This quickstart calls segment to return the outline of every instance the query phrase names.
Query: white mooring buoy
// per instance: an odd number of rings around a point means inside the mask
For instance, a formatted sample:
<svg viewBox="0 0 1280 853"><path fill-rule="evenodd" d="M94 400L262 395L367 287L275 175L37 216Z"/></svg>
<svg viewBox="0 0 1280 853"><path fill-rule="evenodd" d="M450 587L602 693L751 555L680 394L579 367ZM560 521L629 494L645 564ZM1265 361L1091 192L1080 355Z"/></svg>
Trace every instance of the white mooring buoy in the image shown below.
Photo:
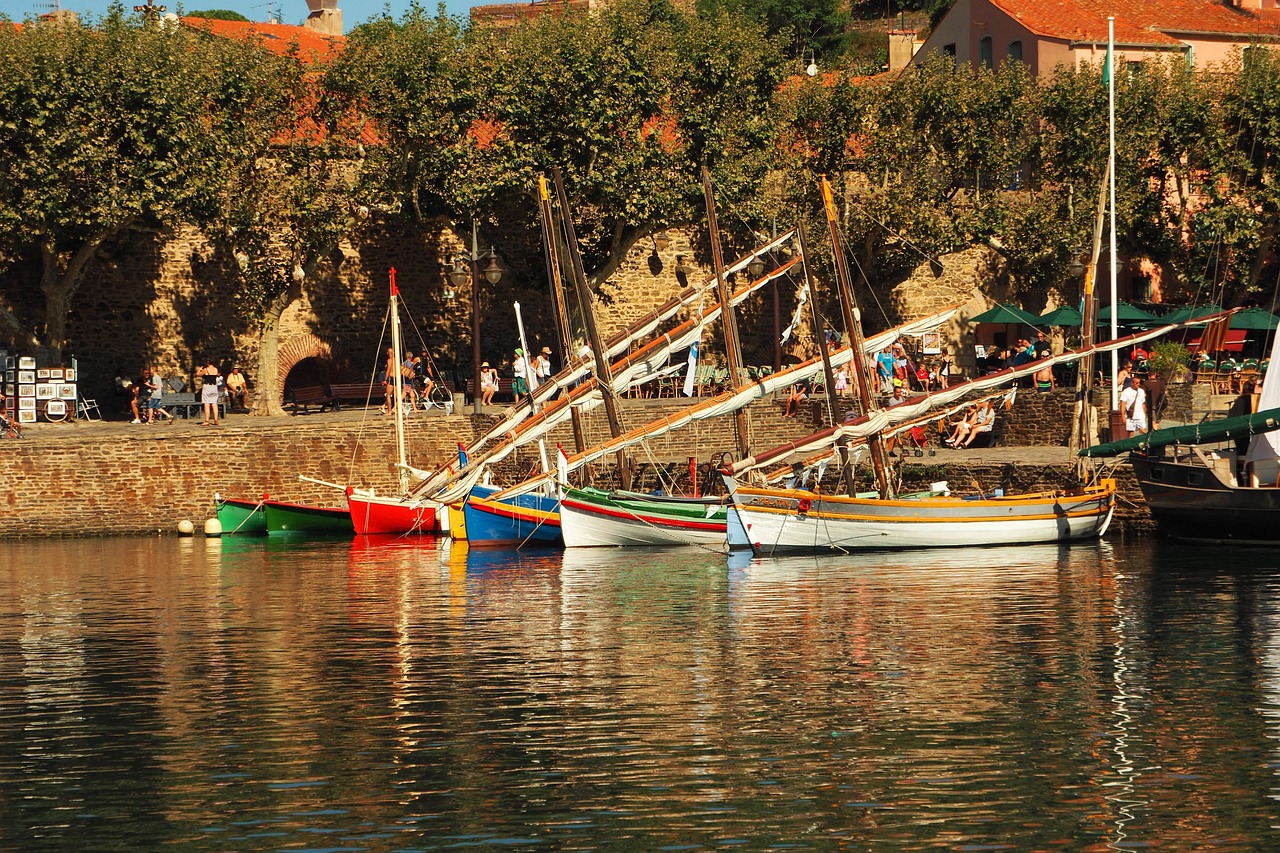
<svg viewBox="0 0 1280 853"><path fill-rule="evenodd" d="M179 535L184 537L193 535L194 529L193 523L189 520L183 519L178 524L178 531Z"/></svg>
<svg viewBox="0 0 1280 853"><path fill-rule="evenodd" d="M206 537L216 538L221 536L223 531L220 521L216 517L205 520L204 531Z"/></svg>

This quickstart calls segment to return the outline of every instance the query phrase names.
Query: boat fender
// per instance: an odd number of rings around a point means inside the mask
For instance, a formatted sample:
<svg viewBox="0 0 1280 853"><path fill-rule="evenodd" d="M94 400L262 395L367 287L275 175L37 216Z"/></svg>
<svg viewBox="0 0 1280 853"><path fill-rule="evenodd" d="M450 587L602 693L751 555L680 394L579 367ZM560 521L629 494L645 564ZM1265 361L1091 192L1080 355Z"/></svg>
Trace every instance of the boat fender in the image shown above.
<svg viewBox="0 0 1280 853"><path fill-rule="evenodd" d="M808 513L811 507L811 499L803 498L798 501L798 505L797 507L799 515L803 516Z"/></svg>

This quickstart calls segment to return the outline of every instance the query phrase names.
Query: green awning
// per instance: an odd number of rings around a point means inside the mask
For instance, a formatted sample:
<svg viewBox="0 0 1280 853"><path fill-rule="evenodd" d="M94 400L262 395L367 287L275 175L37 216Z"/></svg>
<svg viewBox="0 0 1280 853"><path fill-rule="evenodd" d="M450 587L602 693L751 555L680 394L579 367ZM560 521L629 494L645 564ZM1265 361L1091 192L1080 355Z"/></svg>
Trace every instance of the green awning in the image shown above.
<svg viewBox="0 0 1280 853"><path fill-rule="evenodd" d="M1160 324L1159 319L1154 315L1126 302L1120 301L1117 307L1117 324L1146 323ZM1099 325L1109 324L1113 307L1109 305L1098 311L1097 320Z"/></svg>
<svg viewBox="0 0 1280 853"><path fill-rule="evenodd" d="M1047 326L1078 327L1082 325L1082 318L1080 312L1074 308L1067 306L1060 306L1039 316L1040 324Z"/></svg>
<svg viewBox="0 0 1280 853"><path fill-rule="evenodd" d="M1236 439L1280 429L1280 407L1247 415L1200 423L1162 429L1083 449L1078 454L1082 456L1095 457L1111 456L1130 451L1142 450L1174 444L1190 445Z"/></svg>
<svg viewBox="0 0 1280 853"><path fill-rule="evenodd" d="M1185 306L1175 310L1161 318L1161 322L1165 324L1177 324L1202 317L1221 312L1222 308L1215 304L1197 306Z"/></svg>
<svg viewBox="0 0 1280 853"><path fill-rule="evenodd" d="M1013 325L1018 324L1023 324L1033 327L1044 325L1040 318L1010 304L1001 303L988 310L970 318L969 323L987 323Z"/></svg>
<svg viewBox="0 0 1280 853"><path fill-rule="evenodd" d="M1275 330L1280 323L1280 318L1261 308L1249 308L1232 315L1229 325L1230 329L1259 330Z"/></svg>

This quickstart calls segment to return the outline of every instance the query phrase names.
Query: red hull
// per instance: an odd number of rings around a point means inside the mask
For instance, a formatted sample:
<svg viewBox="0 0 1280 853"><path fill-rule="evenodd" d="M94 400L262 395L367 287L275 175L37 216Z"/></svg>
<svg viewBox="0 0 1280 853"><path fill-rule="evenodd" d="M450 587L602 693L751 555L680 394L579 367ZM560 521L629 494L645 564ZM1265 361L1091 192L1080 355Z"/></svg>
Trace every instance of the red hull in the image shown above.
<svg viewBox="0 0 1280 853"><path fill-rule="evenodd" d="M356 535L379 534L409 534L434 533L437 529L436 507L430 504L404 502L394 498L366 497L352 494L348 496L348 503Z"/></svg>

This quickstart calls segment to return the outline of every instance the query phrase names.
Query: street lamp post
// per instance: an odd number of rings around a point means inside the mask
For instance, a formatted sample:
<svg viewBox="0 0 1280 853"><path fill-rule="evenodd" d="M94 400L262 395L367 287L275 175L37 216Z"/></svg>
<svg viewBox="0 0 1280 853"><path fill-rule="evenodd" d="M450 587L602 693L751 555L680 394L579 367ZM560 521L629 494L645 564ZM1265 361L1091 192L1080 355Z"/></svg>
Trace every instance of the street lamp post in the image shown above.
<svg viewBox="0 0 1280 853"><path fill-rule="evenodd" d="M482 272L479 263L487 257L489 262L483 271L484 280L495 286L501 279L505 271L499 266L494 248L490 247L487 252L481 253L478 246L477 226L473 221L471 253L462 252L455 257L453 269L447 275L454 287L462 287L470 280L472 288L472 316L471 320L473 369L471 387L473 399L473 413L481 414L481 355L480 332L480 292Z"/></svg>

